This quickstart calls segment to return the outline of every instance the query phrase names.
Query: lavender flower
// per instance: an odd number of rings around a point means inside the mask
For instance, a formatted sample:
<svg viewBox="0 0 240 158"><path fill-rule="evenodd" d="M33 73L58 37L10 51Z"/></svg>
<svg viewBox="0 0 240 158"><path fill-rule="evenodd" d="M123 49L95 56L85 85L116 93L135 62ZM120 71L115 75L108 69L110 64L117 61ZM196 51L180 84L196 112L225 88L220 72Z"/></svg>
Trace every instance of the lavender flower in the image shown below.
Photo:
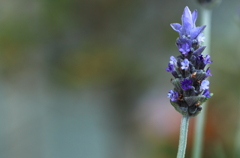
<svg viewBox="0 0 240 158"><path fill-rule="evenodd" d="M189 44L188 43L184 43L181 45L179 45L179 53L180 51L183 55L187 55L188 53L189 51L190 53L190 48L191 48Z"/></svg>
<svg viewBox="0 0 240 158"><path fill-rule="evenodd" d="M176 64L177 62L176 58L173 56L170 57L170 61L172 64Z"/></svg>
<svg viewBox="0 0 240 158"><path fill-rule="evenodd" d="M196 116L200 112L202 108L200 105L212 96L209 90L209 81L205 79L209 76L213 76L210 72L210 68L205 69L206 65L213 62L210 59L210 55L203 56L202 53L206 47L201 45L204 40L204 37L202 32L206 26L202 26L196 27L195 23L197 19L198 13L196 10L191 13L188 7L185 7L181 18L182 24L172 23L171 26L175 31L179 33L179 38L177 38L176 42L180 55L176 58L172 56L170 57L170 61L168 64L168 68L166 68L166 71L171 72L174 77L171 81L174 86L174 90L170 90L168 93L168 98L170 98L170 101L174 108L183 115L190 116Z"/></svg>
<svg viewBox="0 0 240 158"><path fill-rule="evenodd" d="M206 89L206 91L205 89L202 95L204 95L206 97L212 97L210 95L210 91Z"/></svg>
<svg viewBox="0 0 240 158"><path fill-rule="evenodd" d="M171 101L177 101L178 99L178 92L171 90L168 92L168 99L169 97Z"/></svg>
<svg viewBox="0 0 240 158"><path fill-rule="evenodd" d="M212 63L212 61L210 61L210 55L206 55L206 56L203 61L204 63L205 64Z"/></svg>
<svg viewBox="0 0 240 158"><path fill-rule="evenodd" d="M174 65L170 62L169 61L168 68L166 68L166 71L170 72L174 72L175 70Z"/></svg>
<svg viewBox="0 0 240 158"><path fill-rule="evenodd" d="M208 76L212 76L212 74L210 72L210 67L208 67L206 71L206 75Z"/></svg>
<svg viewBox="0 0 240 158"><path fill-rule="evenodd" d="M207 80L203 80L200 87L200 90L204 90L209 89L209 81Z"/></svg>
<svg viewBox="0 0 240 158"><path fill-rule="evenodd" d="M189 60L188 59L184 59L183 62L181 62L182 67L180 68L183 69L187 70L189 66Z"/></svg>
<svg viewBox="0 0 240 158"><path fill-rule="evenodd" d="M192 88L192 80L190 79L185 79L179 83L181 83L181 85L182 89L186 91L187 90L191 88Z"/></svg>

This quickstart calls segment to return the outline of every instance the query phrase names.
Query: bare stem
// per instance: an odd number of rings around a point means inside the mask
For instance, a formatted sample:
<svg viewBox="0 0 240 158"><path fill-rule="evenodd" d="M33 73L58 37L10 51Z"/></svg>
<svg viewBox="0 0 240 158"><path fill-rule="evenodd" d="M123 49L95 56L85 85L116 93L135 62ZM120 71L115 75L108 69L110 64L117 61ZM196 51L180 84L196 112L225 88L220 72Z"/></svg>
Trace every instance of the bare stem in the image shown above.
<svg viewBox="0 0 240 158"><path fill-rule="evenodd" d="M188 130L189 120L189 116L183 116L181 120L180 131L180 135L179 142L178 151L177 158L184 158L185 156L186 147L187 143L187 136Z"/></svg>

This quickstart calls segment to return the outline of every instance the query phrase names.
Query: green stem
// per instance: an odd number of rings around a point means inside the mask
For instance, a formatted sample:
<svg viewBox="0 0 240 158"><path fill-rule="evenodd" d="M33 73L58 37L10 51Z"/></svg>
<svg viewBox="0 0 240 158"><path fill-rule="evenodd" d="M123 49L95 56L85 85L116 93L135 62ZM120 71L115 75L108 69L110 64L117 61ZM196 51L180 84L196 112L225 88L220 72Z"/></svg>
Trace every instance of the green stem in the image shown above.
<svg viewBox="0 0 240 158"><path fill-rule="evenodd" d="M184 158L185 156L185 155L187 140L188 127L189 121L189 116L183 116L181 121L180 130L180 135L179 142L178 151L177 158Z"/></svg>
<svg viewBox="0 0 240 158"><path fill-rule="evenodd" d="M239 158L240 156L240 120L238 120L237 128L238 126L237 133L235 139L235 143L234 156L232 157L237 158Z"/></svg>
<svg viewBox="0 0 240 158"><path fill-rule="evenodd" d="M209 102L204 102L206 103L202 104L203 109L199 115L196 119L195 126L194 136L193 153L192 158L201 158L202 149L203 139L203 134L205 123L205 118L207 111L207 103ZM207 46L203 53L204 55L209 54L210 56L210 42L211 24L211 16L212 10L202 9L201 14L201 25L207 25L207 26L204 31L205 41L205 45Z"/></svg>
<svg viewBox="0 0 240 158"><path fill-rule="evenodd" d="M238 126L237 135L235 139L235 145L234 154L234 158L239 158L240 154L240 149L239 151L240 147L240 130Z"/></svg>

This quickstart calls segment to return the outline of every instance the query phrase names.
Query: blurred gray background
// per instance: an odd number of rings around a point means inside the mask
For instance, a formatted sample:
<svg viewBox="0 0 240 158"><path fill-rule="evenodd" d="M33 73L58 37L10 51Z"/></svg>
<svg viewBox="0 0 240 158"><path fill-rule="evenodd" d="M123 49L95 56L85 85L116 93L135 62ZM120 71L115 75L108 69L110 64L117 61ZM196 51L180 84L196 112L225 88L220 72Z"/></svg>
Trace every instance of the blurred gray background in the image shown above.
<svg viewBox="0 0 240 158"><path fill-rule="evenodd" d="M172 158L176 157L179 133L180 115L171 106L167 97L167 92L174 87L170 82L171 75L165 71L170 57L180 55L174 42L179 35L171 29L170 23L180 23L181 14L186 5L192 10L201 8L194 0L150 0L146 1L130 0L40 0L36 1L28 0L11 1L1 0L0 5L0 158L147 158ZM211 66L211 90L214 94L209 103L206 123L203 158L218 157L219 153L232 158L239 119L240 73L240 4L239 0L223 1L222 4L213 10L211 42L211 55L213 62ZM191 156L193 138L194 117L190 122L187 157Z"/></svg>

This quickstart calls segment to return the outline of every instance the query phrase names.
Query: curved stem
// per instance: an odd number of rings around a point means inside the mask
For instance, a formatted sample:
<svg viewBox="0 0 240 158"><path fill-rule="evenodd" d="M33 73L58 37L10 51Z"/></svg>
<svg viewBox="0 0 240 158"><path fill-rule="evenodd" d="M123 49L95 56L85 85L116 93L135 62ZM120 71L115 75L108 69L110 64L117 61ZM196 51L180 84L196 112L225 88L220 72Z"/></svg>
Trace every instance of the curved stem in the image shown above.
<svg viewBox="0 0 240 158"><path fill-rule="evenodd" d="M180 130L180 135L179 142L178 151L177 158L184 158L185 156L185 155L187 140L188 127L189 121L189 116L183 116L181 121Z"/></svg>
<svg viewBox="0 0 240 158"><path fill-rule="evenodd" d="M203 109L199 115L196 119L195 126L194 136L193 153L192 158L201 158L202 148L203 138L203 134L205 121L205 117L207 110L207 103L209 102L204 102L206 103L202 104ZM204 31L205 39L205 45L207 46L203 53L204 55L209 54L210 56L210 42L211 24L211 15L212 11L211 10L203 9L201 11L201 25L207 25L207 26Z"/></svg>

